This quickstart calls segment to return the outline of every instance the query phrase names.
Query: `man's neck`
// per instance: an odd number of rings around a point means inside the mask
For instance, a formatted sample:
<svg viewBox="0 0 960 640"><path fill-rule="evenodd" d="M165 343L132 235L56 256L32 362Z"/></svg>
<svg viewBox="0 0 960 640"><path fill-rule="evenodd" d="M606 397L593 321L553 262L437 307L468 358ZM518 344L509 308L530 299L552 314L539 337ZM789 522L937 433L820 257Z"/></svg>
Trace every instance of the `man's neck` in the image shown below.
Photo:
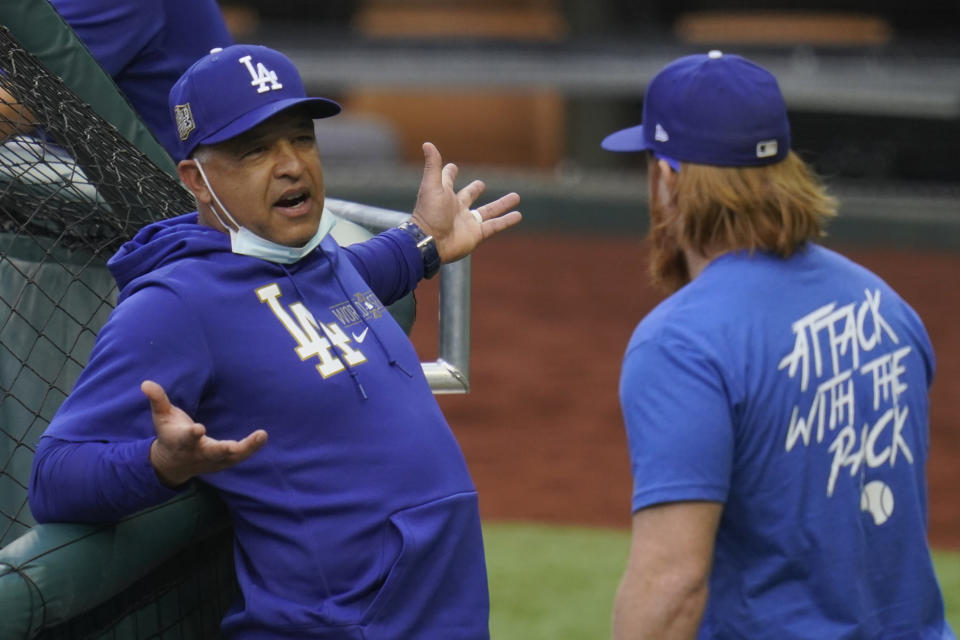
<svg viewBox="0 0 960 640"><path fill-rule="evenodd" d="M683 251L687 265L690 278L692 280L699 276L709 263L723 252L712 252L706 255L701 254L685 248Z"/></svg>

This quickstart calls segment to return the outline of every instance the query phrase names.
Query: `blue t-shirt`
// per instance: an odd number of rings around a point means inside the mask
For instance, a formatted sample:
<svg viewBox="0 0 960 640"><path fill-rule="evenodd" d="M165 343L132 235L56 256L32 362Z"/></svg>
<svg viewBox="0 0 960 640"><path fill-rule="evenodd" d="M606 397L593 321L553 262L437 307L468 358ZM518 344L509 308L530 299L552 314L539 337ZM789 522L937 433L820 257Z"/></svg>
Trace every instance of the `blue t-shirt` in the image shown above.
<svg viewBox="0 0 960 640"><path fill-rule="evenodd" d="M787 260L763 253L732 252L718 257L693 281L663 302L638 325L624 357L620 390L634 477L633 510L670 501L704 500L724 503L700 638L951 638L926 541L927 515L925 468L928 452L928 389L935 369L932 348L920 318L886 283L863 267L812 243Z"/></svg>
<svg viewBox="0 0 960 640"><path fill-rule="evenodd" d="M215 47L227 47L233 43L215 0L51 0L51 4L72 28L97 61L112 77L149 129L172 157L179 161L176 131L168 108L168 97L171 87L188 67Z"/></svg>

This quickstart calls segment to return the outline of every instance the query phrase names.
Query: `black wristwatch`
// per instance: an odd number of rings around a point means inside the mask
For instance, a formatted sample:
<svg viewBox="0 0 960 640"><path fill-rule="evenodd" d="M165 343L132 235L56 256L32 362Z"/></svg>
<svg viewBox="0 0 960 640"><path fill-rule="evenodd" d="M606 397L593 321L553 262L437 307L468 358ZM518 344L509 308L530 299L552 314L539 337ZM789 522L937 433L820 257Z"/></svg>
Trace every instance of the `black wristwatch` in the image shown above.
<svg viewBox="0 0 960 640"><path fill-rule="evenodd" d="M415 223L409 220L400 224L397 228L402 230L409 234L414 240L423 260L424 278L432 278L439 270L441 265L441 261L434 237L427 234Z"/></svg>

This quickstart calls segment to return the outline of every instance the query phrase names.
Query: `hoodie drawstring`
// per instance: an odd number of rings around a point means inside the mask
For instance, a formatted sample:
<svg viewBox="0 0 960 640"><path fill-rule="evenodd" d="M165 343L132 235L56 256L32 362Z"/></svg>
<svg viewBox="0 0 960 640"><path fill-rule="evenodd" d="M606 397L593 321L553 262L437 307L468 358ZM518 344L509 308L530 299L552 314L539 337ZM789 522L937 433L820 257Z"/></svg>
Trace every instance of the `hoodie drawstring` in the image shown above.
<svg viewBox="0 0 960 640"><path fill-rule="evenodd" d="M382 351L387 355L389 365L395 367L412 379L413 374L406 370L396 358L371 324L365 318L363 310L359 309L356 304L351 298L339 276L335 268L333 271L334 276L341 290L346 298L358 313L361 320L371 333L380 346Z"/></svg>
<svg viewBox="0 0 960 640"><path fill-rule="evenodd" d="M360 394L362 400L367 400L368 396L356 372L344 358L339 349L333 348L332 350L334 354L348 373L355 386ZM300 300L305 303L306 299L302 292L299 288L293 276L285 265L281 264L277 264L283 271L287 277ZM324 335L329 341L333 342L328 330L322 321L317 323ZM339 284L339 277L337 279ZM341 289L343 288L341 283Z"/></svg>

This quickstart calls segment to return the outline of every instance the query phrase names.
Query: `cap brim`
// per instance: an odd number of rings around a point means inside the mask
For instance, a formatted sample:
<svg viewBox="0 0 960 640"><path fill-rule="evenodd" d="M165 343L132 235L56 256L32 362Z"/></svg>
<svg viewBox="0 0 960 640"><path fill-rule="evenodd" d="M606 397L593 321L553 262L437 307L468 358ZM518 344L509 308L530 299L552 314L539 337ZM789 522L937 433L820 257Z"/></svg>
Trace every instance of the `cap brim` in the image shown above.
<svg viewBox="0 0 960 640"><path fill-rule="evenodd" d="M222 142L242 134L281 112L296 106L304 105L308 114L314 119L330 117L339 114L342 107L334 101L324 98L291 98L270 103L246 113L197 143L206 145Z"/></svg>
<svg viewBox="0 0 960 640"><path fill-rule="evenodd" d="M602 141L601 147L609 151L644 151L650 149L644 142L643 125L638 125L617 131L609 135Z"/></svg>

